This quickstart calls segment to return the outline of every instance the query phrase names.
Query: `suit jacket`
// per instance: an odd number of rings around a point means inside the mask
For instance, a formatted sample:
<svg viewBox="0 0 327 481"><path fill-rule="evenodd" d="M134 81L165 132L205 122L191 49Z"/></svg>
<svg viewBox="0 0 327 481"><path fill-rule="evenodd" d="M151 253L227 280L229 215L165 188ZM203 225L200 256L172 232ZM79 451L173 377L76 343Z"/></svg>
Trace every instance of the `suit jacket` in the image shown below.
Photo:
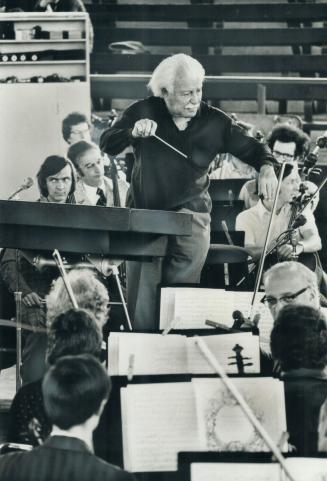
<svg viewBox="0 0 327 481"><path fill-rule="evenodd" d="M318 450L318 426L319 414L321 406L327 398L327 377L323 378L316 378L313 376L306 376L288 377L286 373L284 380L287 427L290 437L288 442L297 448L297 453L302 456L309 456Z"/></svg>
<svg viewBox="0 0 327 481"><path fill-rule="evenodd" d="M29 452L19 452L7 454L0 456L0 477L1 481L136 481L133 475L96 457L88 448L84 442L76 438L61 436L54 436L49 438L42 446L35 448Z"/></svg>
<svg viewBox="0 0 327 481"><path fill-rule="evenodd" d="M92 204L86 192L83 181L79 179L76 185L75 196L76 202L77 204L92 205ZM105 189L105 194L107 201L107 207L111 207L114 206L113 185L112 180L107 177L104 177ZM128 190L128 184L124 181L122 179L118 179L118 187L121 203L121 207L125 207L127 190Z"/></svg>

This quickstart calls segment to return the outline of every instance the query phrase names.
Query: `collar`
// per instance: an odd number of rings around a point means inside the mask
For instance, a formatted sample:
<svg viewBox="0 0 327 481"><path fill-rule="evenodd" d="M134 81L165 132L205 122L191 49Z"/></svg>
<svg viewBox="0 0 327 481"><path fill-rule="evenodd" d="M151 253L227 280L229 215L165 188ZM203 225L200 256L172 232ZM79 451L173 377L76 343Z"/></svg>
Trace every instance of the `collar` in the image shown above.
<svg viewBox="0 0 327 481"><path fill-rule="evenodd" d="M257 212L259 219L259 221L261 221L266 217L271 215L271 211L268 210L263 204L262 200L260 198L257 203L254 207L254 208ZM285 203L277 214L277 211L275 214L275 218L277 218L286 214L289 215L290 204Z"/></svg>
<svg viewBox="0 0 327 481"><path fill-rule="evenodd" d="M102 189L104 193L105 195L106 193L106 188L104 180L103 179L100 185L101 186L95 187L91 186L83 182L83 180L82 179L83 186L86 192L86 193L90 193L94 195L96 194L98 188Z"/></svg>
<svg viewBox="0 0 327 481"><path fill-rule="evenodd" d="M46 447L54 448L79 452L91 452L87 445L81 440L77 438L68 436L53 435L55 436L49 436L44 443L43 446Z"/></svg>
<svg viewBox="0 0 327 481"><path fill-rule="evenodd" d="M261 199L259 199L257 203L254 207L254 208L257 212L259 218L259 222L260 222L266 217L271 215L271 212L267 210L263 204Z"/></svg>

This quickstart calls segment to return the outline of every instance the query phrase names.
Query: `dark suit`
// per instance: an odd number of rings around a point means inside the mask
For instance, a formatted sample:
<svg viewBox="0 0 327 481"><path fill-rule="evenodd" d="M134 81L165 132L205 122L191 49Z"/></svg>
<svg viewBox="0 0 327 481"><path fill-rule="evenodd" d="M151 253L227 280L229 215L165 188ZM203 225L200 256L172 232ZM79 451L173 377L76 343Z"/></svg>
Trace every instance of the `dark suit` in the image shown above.
<svg viewBox="0 0 327 481"><path fill-rule="evenodd" d="M91 453L85 443L77 438L61 436L54 436L49 438L43 445L28 452L19 452L0 456L0 480L3 481L136 481L133 475L101 460Z"/></svg>

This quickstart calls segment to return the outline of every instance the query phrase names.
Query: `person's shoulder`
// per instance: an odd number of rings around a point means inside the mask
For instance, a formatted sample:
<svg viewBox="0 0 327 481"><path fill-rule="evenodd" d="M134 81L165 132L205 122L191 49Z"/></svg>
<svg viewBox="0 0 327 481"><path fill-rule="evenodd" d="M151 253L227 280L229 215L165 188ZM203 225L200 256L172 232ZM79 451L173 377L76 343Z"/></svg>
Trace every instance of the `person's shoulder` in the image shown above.
<svg viewBox="0 0 327 481"><path fill-rule="evenodd" d="M164 103L163 98L151 96L144 99L140 100L139 100L131 104L126 110L127 113L132 114L143 114L147 112L148 111L150 112L154 110L155 111L163 107Z"/></svg>
<svg viewBox="0 0 327 481"><path fill-rule="evenodd" d="M245 224L249 229L250 225L249 222L251 222L251 226L255 220L256 222L258 218L258 212L257 205L255 205L239 213L236 218L236 222L237 226Z"/></svg>
<svg viewBox="0 0 327 481"><path fill-rule="evenodd" d="M103 473L101 479L104 481L108 480L109 481L134 481L135 479L133 475L127 471L126 471L115 465L109 463L94 455L92 456L93 460L96 466L95 468L97 472L101 471Z"/></svg>
<svg viewBox="0 0 327 481"><path fill-rule="evenodd" d="M18 390L14 398L14 400L21 399L26 399L26 397L34 396L37 394L42 393L42 379L35 381L24 385Z"/></svg>
<svg viewBox="0 0 327 481"><path fill-rule="evenodd" d="M203 101L202 100L200 109L201 115L206 115L216 119L229 125L232 121L231 117L219 108L212 106L207 103Z"/></svg>

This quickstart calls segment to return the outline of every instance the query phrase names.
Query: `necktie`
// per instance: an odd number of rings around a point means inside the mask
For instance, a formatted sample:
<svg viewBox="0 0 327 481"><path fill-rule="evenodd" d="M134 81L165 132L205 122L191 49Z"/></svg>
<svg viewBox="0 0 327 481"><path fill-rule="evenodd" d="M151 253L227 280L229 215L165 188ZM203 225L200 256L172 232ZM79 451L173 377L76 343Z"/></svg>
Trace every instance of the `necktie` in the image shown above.
<svg viewBox="0 0 327 481"><path fill-rule="evenodd" d="M99 196L98 200L96 204L98 206L106 206L107 203L105 194L101 188L98 188L97 191L97 195Z"/></svg>

